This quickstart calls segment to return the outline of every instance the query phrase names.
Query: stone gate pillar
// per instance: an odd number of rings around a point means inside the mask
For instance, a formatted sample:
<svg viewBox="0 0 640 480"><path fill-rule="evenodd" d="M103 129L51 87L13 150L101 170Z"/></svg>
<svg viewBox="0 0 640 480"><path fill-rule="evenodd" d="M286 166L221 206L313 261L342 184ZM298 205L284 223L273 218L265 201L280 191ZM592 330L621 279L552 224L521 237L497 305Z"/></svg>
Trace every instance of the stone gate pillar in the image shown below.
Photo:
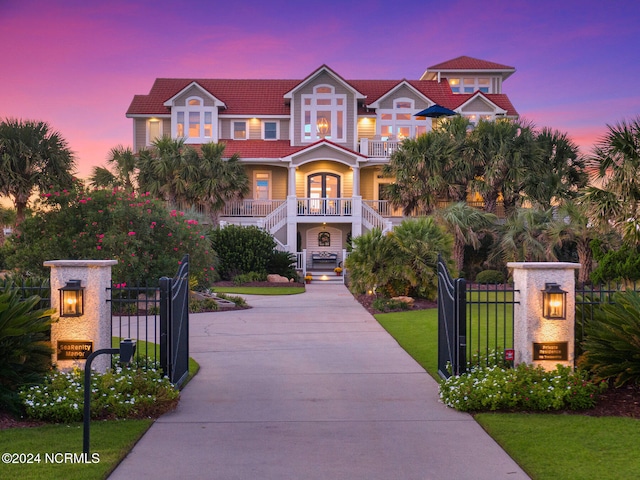
<svg viewBox="0 0 640 480"><path fill-rule="evenodd" d="M51 326L51 340L54 351L52 360L61 371L77 366L84 369L84 361L91 352L106 348L111 348L112 337L111 326L110 306L107 302L108 298L108 289L111 285L111 267L117 264L117 260L57 260L44 262L44 266L51 268L50 280L51 290L51 307L56 309L59 319ZM83 289L84 307L82 316L70 317L60 316L61 309L60 300L60 288L65 287L70 280L79 280ZM105 372L110 366L110 355L98 355L92 364L96 371Z"/></svg>
<svg viewBox="0 0 640 480"><path fill-rule="evenodd" d="M517 263L508 263L507 267L513 270L514 289L520 291L519 302L514 305L514 364L525 363L542 366L546 370L552 370L559 364L573 367L575 355L574 349L575 335L575 270L580 268L580 264L563 262L537 262ZM543 291L550 285L556 283L556 287L566 292L565 299L565 319L551 319L543 317Z"/></svg>

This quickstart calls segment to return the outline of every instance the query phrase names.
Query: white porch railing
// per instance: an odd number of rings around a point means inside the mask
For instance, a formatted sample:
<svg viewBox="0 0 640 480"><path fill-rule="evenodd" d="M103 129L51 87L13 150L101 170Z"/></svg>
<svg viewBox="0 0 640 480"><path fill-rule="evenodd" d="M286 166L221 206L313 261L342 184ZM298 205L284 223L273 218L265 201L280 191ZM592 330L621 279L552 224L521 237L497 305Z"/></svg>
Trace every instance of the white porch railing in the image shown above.
<svg viewBox="0 0 640 480"><path fill-rule="evenodd" d="M297 198L297 216L352 216L353 202L351 198Z"/></svg>
<svg viewBox="0 0 640 480"><path fill-rule="evenodd" d="M286 224L287 216L287 204L284 200L281 205L278 206L264 218L263 223L263 227L268 231L273 234L276 232Z"/></svg>
<svg viewBox="0 0 640 480"><path fill-rule="evenodd" d="M221 216L230 217L265 217L282 205L286 204L286 200L264 200L244 199L246 200L235 201L227 203L221 213Z"/></svg>
<svg viewBox="0 0 640 480"><path fill-rule="evenodd" d="M360 139L360 153L372 158L388 158L397 150L400 143L396 140L371 140L366 138Z"/></svg>
<svg viewBox="0 0 640 480"><path fill-rule="evenodd" d="M362 203L367 205L380 215L384 217L398 216L402 216L402 209L392 207L387 200L364 200L363 198Z"/></svg>
<svg viewBox="0 0 640 480"><path fill-rule="evenodd" d="M362 205L362 221L364 226L370 230L374 228L378 228L384 233L392 230L393 226L391 221L387 220L383 217L370 206L363 202Z"/></svg>

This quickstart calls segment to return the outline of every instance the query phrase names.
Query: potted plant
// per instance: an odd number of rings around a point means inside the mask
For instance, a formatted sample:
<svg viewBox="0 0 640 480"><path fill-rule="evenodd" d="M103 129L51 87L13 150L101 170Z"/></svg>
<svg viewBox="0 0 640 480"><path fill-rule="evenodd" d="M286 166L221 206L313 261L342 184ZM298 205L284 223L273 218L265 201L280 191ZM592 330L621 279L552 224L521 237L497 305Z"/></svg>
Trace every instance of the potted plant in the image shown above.
<svg viewBox="0 0 640 480"><path fill-rule="evenodd" d="M338 266L339 267L334 268L334 273L335 271L336 275L340 276L341 275L343 270L342 268Z"/></svg>
<svg viewBox="0 0 640 480"><path fill-rule="evenodd" d="M307 273L305 277L305 283L310 284L312 280L312 275L311 273Z"/></svg>

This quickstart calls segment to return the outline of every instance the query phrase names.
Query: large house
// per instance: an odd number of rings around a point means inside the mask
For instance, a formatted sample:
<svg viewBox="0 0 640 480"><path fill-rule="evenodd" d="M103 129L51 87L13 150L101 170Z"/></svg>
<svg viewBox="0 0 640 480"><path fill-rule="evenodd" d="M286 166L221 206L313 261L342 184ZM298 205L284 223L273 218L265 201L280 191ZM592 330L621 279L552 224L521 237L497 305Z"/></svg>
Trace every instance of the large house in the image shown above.
<svg viewBox="0 0 640 480"><path fill-rule="evenodd" d="M503 81L516 71L513 67L463 56L428 68L419 80L349 80L324 64L301 80L227 79L157 79L147 95L135 95L126 115L133 120L134 151L138 151L163 135L184 139L187 144L197 145L212 142L225 143L225 157L238 153L250 179L251 188L248 198L228 204L222 213L222 222L263 227L272 233L282 249L292 252L305 252L306 267L317 261L341 262L349 236L355 237L375 227L387 230L402 219L400 212L391 208L383 198L383 185L391 180L381 175L381 169L404 138L411 138L431 130L438 120L414 115L436 103L467 117L475 124L481 119L517 118L517 112L502 90Z"/></svg>

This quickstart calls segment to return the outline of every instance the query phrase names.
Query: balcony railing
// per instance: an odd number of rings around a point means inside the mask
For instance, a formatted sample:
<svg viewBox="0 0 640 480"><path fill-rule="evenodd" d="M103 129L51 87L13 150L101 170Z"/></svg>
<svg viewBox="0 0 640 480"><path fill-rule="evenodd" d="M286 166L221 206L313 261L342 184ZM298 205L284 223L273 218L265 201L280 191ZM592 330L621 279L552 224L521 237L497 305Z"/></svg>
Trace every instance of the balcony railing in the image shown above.
<svg viewBox="0 0 640 480"><path fill-rule="evenodd" d="M268 215L273 211L286 202L286 200L259 200L248 199L244 200L230 202L226 204L220 216L239 217L264 217Z"/></svg>
<svg viewBox="0 0 640 480"><path fill-rule="evenodd" d="M402 208L395 208L386 200L363 200L362 202L370 207L379 214L384 217L399 217L403 216ZM496 208L496 216L499 218L505 218L503 202L498 202ZM483 210L485 205L483 201L468 201L467 204L472 207ZM436 208L444 208L453 203L455 203L449 200L437 200ZM423 210L416 209L411 213L411 217L425 216L427 213Z"/></svg>
<svg viewBox="0 0 640 480"><path fill-rule="evenodd" d="M297 216L352 216L353 202L351 198L297 198Z"/></svg>
<svg viewBox="0 0 640 480"><path fill-rule="evenodd" d="M400 142L392 140L371 140L366 138L360 139L360 153L361 153L371 158L389 158L398 148Z"/></svg>

